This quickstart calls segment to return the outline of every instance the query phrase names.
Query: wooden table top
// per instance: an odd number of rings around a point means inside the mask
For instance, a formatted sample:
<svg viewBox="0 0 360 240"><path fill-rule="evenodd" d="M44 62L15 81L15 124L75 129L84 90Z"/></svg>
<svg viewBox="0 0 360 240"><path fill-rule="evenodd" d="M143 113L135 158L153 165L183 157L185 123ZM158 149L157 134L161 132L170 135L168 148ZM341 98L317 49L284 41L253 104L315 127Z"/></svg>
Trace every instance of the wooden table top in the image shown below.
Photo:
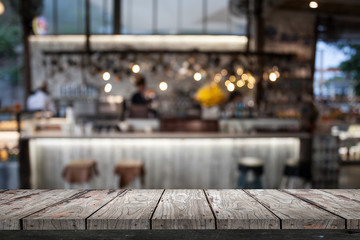
<svg viewBox="0 0 360 240"><path fill-rule="evenodd" d="M185 190L170 190L6 190L0 190L0 230L87 230L103 230L166 229L360 229L360 189L344 190L203 190L199 189Z"/></svg>

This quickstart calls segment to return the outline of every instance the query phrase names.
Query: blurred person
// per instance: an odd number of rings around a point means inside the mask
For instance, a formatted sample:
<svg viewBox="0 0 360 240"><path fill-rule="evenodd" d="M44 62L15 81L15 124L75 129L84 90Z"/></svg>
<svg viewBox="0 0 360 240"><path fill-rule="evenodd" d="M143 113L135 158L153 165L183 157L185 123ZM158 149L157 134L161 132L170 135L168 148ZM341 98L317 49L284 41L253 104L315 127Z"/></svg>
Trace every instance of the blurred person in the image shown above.
<svg viewBox="0 0 360 240"><path fill-rule="evenodd" d="M151 108L151 105L152 101L155 97L155 92L151 90L146 90L146 81L145 77L141 76L140 76L135 80L136 92L132 95L131 100L130 113L130 117L139 118L146 118L150 116L148 115L156 116L156 111Z"/></svg>
<svg viewBox="0 0 360 240"><path fill-rule="evenodd" d="M56 113L54 104L50 96L49 96L46 83L43 83L39 88L28 97L27 102L27 110L30 111L46 111L50 112L54 115Z"/></svg>
<svg viewBox="0 0 360 240"><path fill-rule="evenodd" d="M141 76L140 77L136 79L135 84L137 90L136 91L132 96L131 101L132 104L146 105L152 101L146 95L146 90L145 92L146 86L145 77Z"/></svg>

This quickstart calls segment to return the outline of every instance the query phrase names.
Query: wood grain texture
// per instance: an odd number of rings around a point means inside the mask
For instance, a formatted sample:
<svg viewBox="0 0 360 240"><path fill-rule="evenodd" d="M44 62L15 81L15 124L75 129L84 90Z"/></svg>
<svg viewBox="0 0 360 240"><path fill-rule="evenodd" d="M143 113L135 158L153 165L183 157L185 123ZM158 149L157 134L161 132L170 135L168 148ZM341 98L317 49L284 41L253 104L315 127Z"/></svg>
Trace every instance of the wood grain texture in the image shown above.
<svg viewBox="0 0 360 240"><path fill-rule="evenodd" d="M288 192L297 196L302 199L309 201L313 204L318 206L341 217L346 219L346 224L348 229L360 229L360 202L355 200L350 199L342 196L338 196L324 191L316 190L287 190Z"/></svg>
<svg viewBox="0 0 360 240"><path fill-rule="evenodd" d="M205 190L206 195L207 195L215 215L217 224L217 229L280 229L280 220L268 210L254 199L241 190Z"/></svg>
<svg viewBox="0 0 360 240"><path fill-rule="evenodd" d="M23 219L23 228L26 230L63 230L86 229L86 219L95 212L117 196L122 190L88 190L86 193L72 197L58 204L52 206L37 213Z"/></svg>
<svg viewBox="0 0 360 240"><path fill-rule="evenodd" d="M4 203L16 200L16 199L20 199L25 196L30 195L36 195L46 191L47 190L30 190L32 191L26 190L9 190L1 193L0 194L0 205Z"/></svg>
<svg viewBox="0 0 360 240"><path fill-rule="evenodd" d="M97 212L87 220L88 229L150 229L150 219L158 203L163 192L163 190L128 190L112 201Z"/></svg>
<svg viewBox="0 0 360 240"><path fill-rule="evenodd" d="M345 221L341 218L329 213L314 206L289 194L275 190L244 190L265 206L277 216L281 219L282 229L345 229Z"/></svg>
<svg viewBox="0 0 360 240"><path fill-rule="evenodd" d="M156 209L152 219L152 228L155 229L215 229L215 220L203 191L201 190L165 190L165 191Z"/></svg>
<svg viewBox="0 0 360 240"><path fill-rule="evenodd" d="M20 219L21 219L33 213L43 209L72 196L80 193L80 190L70 190L66 191L62 190L57 190L45 191L39 194L31 194L32 190L29 190L29 195L22 196L14 201L9 202L5 203L0 206L0 230L20 230Z"/></svg>
<svg viewBox="0 0 360 240"><path fill-rule="evenodd" d="M276 230L272 229L258 230L247 230L242 230L158 230L79 230L69 230L65 231L61 230L43 231L30 230L18 231L0 231L0 239L9 240L94 240L176 240L190 240L194 239L199 240L359 240L360 230L354 230L350 231L345 229L341 230L332 230L326 229L305 231L303 230Z"/></svg>
<svg viewBox="0 0 360 240"><path fill-rule="evenodd" d="M339 197L341 197L351 199L360 202L360 189L328 189L324 190L321 190L328 193L330 193Z"/></svg>

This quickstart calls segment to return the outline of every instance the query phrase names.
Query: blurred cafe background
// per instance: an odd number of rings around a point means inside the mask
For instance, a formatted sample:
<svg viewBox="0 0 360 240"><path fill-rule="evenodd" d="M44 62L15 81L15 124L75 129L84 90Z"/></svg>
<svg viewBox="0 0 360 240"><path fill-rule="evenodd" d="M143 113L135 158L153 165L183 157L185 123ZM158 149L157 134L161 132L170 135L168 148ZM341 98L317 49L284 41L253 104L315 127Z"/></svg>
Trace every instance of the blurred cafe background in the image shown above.
<svg viewBox="0 0 360 240"><path fill-rule="evenodd" d="M352 0L74 0L0 0L0 189L35 188L301 188L360 188L360 1Z"/></svg>

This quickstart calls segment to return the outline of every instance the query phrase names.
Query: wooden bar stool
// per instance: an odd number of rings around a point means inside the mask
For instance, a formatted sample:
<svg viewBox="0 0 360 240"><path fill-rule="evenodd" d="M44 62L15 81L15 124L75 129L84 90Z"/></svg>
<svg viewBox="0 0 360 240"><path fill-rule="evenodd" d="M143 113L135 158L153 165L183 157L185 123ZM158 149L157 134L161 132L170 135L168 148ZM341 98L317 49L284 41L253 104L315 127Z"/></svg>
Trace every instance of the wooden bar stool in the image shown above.
<svg viewBox="0 0 360 240"><path fill-rule="evenodd" d="M91 160L75 160L77 161L73 161L66 165L62 175L65 181L65 187L66 189L70 189L75 184L81 184L83 188L88 189L89 187L89 181L92 179L93 175L98 175L97 165L95 161Z"/></svg>
<svg viewBox="0 0 360 240"><path fill-rule="evenodd" d="M119 177L119 188L123 188L128 185L131 184L134 180L136 184L134 188L140 188L144 186L144 180L145 172L144 165L142 161L136 160L122 160L117 163L117 164L114 169L114 173ZM135 181L135 180L139 180L140 177L141 184L139 181Z"/></svg>
<svg viewBox="0 0 360 240"><path fill-rule="evenodd" d="M238 179L238 183L237 187L241 189L261 189L262 187L262 182L261 178L263 173L263 163L260 159L253 157L244 157L239 160L238 164L238 168L240 172L239 178Z"/></svg>

